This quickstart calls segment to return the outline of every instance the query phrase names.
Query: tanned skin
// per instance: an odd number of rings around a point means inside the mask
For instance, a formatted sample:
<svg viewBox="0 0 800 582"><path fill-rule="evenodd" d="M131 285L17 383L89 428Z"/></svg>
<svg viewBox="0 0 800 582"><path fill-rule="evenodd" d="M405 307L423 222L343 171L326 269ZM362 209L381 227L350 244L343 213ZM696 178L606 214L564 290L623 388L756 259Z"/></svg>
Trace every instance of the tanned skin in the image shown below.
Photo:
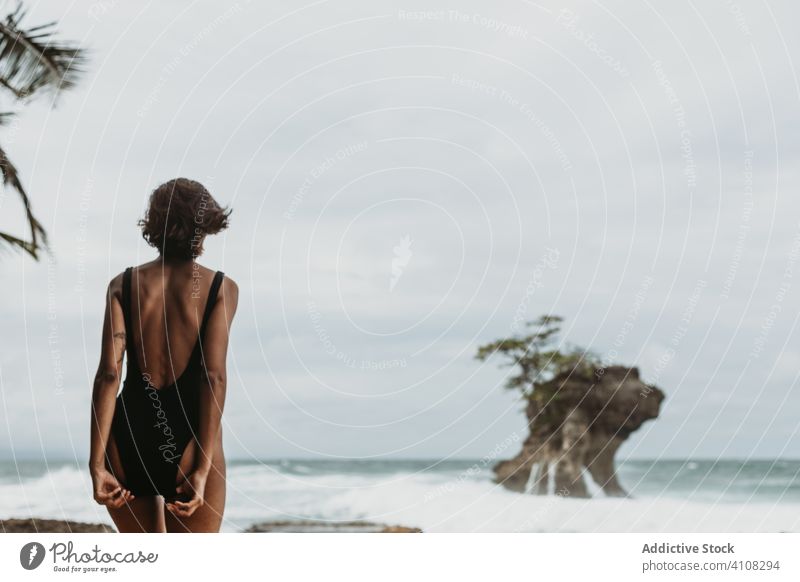
<svg viewBox="0 0 800 582"><path fill-rule="evenodd" d="M204 371L198 388L200 417L197 438L192 440L181 457L176 485L176 499L168 502L159 496L136 497L126 488L124 471L111 430L117 396L122 378L127 336L122 307L122 273L108 283L100 360L93 385L91 415L90 469L95 500L106 507L119 532L218 532L221 525L225 502L225 462L222 445L221 419L226 393L226 360L230 328L238 303L238 286L226 275L210 314L203 344ZM162 257L133 269L132 284L132 321L136 329L131 330L140 367L151 376L153 385L161 387L171 385L185 368L197 337L198 321L202 316L214 272L190 260L166 260Z"/></svg>

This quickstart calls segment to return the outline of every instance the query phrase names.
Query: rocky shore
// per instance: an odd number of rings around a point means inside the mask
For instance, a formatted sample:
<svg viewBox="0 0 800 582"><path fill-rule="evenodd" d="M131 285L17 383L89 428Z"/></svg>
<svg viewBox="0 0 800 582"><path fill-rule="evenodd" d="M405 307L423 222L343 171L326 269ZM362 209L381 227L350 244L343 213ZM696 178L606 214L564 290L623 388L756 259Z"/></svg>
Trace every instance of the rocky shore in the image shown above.
<svg viewBox="0 0 800 582"><path fill-rule="evenodd" d="M13 519L0 520L0 530L4 533L111 533L115 532L112 526L104 524L76 522L74 521L30 518L18 519Z"/></svg>
<svg viewBox="0 0 800 582"><path fill-rule="evenodd" d="M309 520L303 520L287 521L271 521L255 523L242 531L249 533L420 533L423 531L418 528L361 521L341 522L332 522ZM115 529L111 525L60 520L29 518L19 519L12 519L0 520L0 532L5 533L114 533Z"/></svg>
<svg viewBox="0 0 800 582"><path fill-rule="evenodd" d="M243 531L251 533L264 533L268 532L279 533L421 533L422 529L398 525L391 525L360 521L342 522L332 522L309 520L299 521L272 521L255 524Z"/></svg>

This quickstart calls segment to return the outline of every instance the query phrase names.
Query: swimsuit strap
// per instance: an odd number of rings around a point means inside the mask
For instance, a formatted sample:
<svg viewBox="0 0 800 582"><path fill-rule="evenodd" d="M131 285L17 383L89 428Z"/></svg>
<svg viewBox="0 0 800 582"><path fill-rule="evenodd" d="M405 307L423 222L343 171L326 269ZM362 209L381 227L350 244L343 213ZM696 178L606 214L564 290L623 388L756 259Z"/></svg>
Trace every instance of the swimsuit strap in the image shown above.
<svg viewBox="0 0 800 582"><path fill-rule="evenodd" d="M133 338L132 313L131 309L132 301L132 267L127 267L123 274L122 297L121 305L125 324L127 361L128 366L133 366L138 369L137 357Z"/></svg>
<svg viewBox="0 0 800 582"><path fill-rule="evenodd" d="M133 346L132 340L131 305L131 285L132 267L127 267L123 274L122 297L121 303L126 331L126 346Z"/></svg>
<svg viewBox="0 0 800 582"><path fill-rule="evenodd" d="M135 361L136 354L134 349L132 325L132 267L127 267L123 275L122 298L121 304L126 330L126 344L128 351L128 362L131 363ZM201 338L204 338L206 326L213 308L216 302L218 294L224 275L222 271L217 271L209 291L203 318L199 332ZM199 348L199 342L197 342L195 349Z"/></svg>
<svg viewBox="0 0 800 582"><path fill-rule="evenodd" d="M205 334L205 330L213 308L216 303L219 290L225 274L221 271L217 271L215 275L210 288L202 321L200 331L201 338L204 338Z"/></svg>

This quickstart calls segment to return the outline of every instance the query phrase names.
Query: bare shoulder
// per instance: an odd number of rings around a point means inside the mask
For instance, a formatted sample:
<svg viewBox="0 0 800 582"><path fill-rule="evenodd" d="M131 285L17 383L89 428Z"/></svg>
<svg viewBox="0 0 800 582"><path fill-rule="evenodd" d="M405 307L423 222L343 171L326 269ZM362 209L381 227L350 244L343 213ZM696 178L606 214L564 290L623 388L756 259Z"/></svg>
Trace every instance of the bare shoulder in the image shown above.
<svg viewBox="0 0 800 582"><path fill-rule="evenodd" d="M202 279L212 280L216 273L216 270L202 265L196 262L192 263L192 273L193 277L204 278Z"/></svg>
<svg viewBox="0 0 800 582"><path fill-rule="evenodd" d="M239 289L238 284L231 278L226 275L223 280L220 291L221 295L229 302L231 301L235 302L238 301Z"/></svg>
<svg viewBox="0 0 800 582"><path fill-rule="evenodd" d="M107 288L107 292L108 298L115 297L121 301L123 281L124 272L121 272L110 280Z"/></svg>
<svg viewBox="0 0 800 582"><path fill-rule="evenodd" d="M226 275L221 284L219 301L224 305L229 318L232 318L238 306L239 289L237 283Z"/></svg>

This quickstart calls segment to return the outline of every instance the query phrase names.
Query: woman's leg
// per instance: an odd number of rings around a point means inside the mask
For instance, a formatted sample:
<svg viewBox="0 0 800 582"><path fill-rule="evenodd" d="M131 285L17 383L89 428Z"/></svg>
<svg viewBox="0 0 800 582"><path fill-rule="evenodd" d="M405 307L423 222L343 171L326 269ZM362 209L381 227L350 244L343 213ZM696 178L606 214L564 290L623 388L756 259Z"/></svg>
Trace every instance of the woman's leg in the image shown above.
<svg viewBox="0 0 800 582"><path fill-rule="evenodd" d="M120 533L162 533L166 531L163 516L163 500L157 496L138 497L120 508L107 508L114 523ZM124 485L125 476L120 457L113 435L109 437L108 450L109 469L117 478Z"/></svg>
<svg viewBox="0 0 800 582"><path fill-rule="evenodd" d="M216 448L216 453L212 459L212 466L207 480L203 505L190 517L179 517L164 509L163 514L167 532L180 533L214 533L219 532L223 517L226 494L226 469L220 434ZM183 474L188 474L194 465L196 452L196 441L192 440L181 458L178 474L179 481Z"/></svg>
<svg viewBox="0 0 800 582"><path fill-rule="evenodd" d="M146 496L137 498L118 509L108 508L109 513L115 525L120 533L162 533L166 531L163 519L163 500L157 496Z"/></svg>

